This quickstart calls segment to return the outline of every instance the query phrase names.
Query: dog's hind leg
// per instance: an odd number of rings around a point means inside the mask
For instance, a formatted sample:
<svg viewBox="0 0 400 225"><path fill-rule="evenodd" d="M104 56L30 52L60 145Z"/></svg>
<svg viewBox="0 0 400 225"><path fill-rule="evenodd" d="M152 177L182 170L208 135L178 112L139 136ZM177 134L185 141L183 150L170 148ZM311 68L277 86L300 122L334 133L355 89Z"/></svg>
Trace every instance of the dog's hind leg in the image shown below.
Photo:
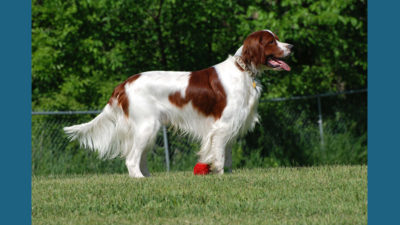
<svg viewBox="0 0 400 225"><path fill-rule="evenodd" d="M134 134L133 141L133 146L131 152L127 155L126 160L126 165L128 169L130 177L139 178L150 175L147 168L146 155L146 151L148 151L154 144L157 133L160 126L160 122L154 118L153 120L146 118L147 119L135 124Z"/></svg>

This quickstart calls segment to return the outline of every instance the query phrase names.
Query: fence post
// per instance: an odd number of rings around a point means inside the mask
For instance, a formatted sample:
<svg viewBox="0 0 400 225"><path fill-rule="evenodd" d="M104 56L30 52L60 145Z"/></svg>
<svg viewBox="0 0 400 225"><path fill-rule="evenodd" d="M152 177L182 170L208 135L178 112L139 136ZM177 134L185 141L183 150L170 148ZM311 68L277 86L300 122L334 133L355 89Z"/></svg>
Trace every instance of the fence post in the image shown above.
<svg viewBox="0 0 400 225"><path fill-rule="evenodd" d="M320 136L321 142L321 146L323 150L324 148L324 142L323 127L322 112L321 107L321 103L320 96L317 97L318 107L319 118L318 120Z"/></svg>
<svg viewBox="0 0 400 225"><path fill-rule="evenodd" d="M170 164L169 153L168 140L166 127L167 126L163 125L163 132L164 146L166 162L166 167L168 173L170 170Z"/></svg>

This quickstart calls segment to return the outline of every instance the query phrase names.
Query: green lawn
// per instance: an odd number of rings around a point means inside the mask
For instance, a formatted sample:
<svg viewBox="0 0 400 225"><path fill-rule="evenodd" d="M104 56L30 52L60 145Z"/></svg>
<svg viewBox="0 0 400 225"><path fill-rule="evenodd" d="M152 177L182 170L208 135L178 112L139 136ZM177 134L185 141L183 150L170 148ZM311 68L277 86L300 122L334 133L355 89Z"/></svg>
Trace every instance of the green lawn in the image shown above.
<svg viewBox="0 0 400 225"><path fill-rule="evenodd" d="M330 166L328 167L260 169L246 170L235 170L232 174L201 176L193 176L191 172L155 173L152 177L144 179L130 179L127 174L48 176L33 176L32 181L32 224L39 224L223 224L367 224L367 166Z"/></svg>

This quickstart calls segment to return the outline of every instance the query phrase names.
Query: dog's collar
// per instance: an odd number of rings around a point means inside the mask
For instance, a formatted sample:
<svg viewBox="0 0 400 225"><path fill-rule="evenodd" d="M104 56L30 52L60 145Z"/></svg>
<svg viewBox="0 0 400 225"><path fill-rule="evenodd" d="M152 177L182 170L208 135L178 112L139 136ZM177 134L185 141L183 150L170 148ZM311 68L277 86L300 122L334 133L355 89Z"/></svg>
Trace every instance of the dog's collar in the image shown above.
<svg viewBox="0 0 400 225"><path fill-rule="evenodd" d="M248 73L249 73L249 74L253 79L252 85L254 89L255 87L256 89L256 82L254 81L255 75L251 70L247 69L247 67L245 63L243 61L240 56L235 55L234 57L235 59L235 63L238 68L242 71L244 71Z"/></svg>
<svg viewBox="0 0 400 225"><path fill-rule="evenodd" d="M242 59L241 60L241 56L235 55L234 57L236 65L237 66L238 66L241 71L249 71L246 66Z"/></svg>
<svg viewBox="0 0 400 225"><path fill-rule="evenodd" d="M241 57L242 56L236 55L234 56L232 57L234 57L236 66L242 71L247 72L253 79L256 75L256 73L255 73L247 67L245 63L243 61Z"/></svg>

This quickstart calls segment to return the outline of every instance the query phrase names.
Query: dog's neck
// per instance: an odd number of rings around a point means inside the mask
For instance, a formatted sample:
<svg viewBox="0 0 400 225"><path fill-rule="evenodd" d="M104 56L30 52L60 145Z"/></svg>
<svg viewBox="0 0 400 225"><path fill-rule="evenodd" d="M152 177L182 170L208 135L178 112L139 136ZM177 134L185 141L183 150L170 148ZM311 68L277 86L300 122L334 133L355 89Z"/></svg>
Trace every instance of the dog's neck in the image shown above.
<svg viewBox="0 0 400 225"><path fill-rule="evenodd" d="M241 56L242 54L242 52L243 44L236 52L234 55L235 56Z"/></svg>
<svg viewBox="0 0 400 225"><path fill-rule="evenodd" d="M242 59L242 57L237 55L234 55L233 57L235 61L236 66L238 66L241 71L248 74L248 75L254 79L255 79L256 75L257 77L258 72L257 70L255 71L250 68L246 65Z"/></svg>
<svg viewBox="0 0 400 225"><path fill-rule="evenodd" d="M241 56L236 55L234 56L233 56L235 60L236 65L243 71L249 72L249 70L248 70L246 65L243 61L241 57Z"/></svg>
<svg viewBox="0 0 400 225"><path fill-rule="evenodd" d="M234 57L235 61L235 62L241 69L243 71L247 73L254 79L258 73L259 72L258 70L254 68L250 68L246 65L242 59L242 52L243 44L236 52L233 57Z"/></svg>

